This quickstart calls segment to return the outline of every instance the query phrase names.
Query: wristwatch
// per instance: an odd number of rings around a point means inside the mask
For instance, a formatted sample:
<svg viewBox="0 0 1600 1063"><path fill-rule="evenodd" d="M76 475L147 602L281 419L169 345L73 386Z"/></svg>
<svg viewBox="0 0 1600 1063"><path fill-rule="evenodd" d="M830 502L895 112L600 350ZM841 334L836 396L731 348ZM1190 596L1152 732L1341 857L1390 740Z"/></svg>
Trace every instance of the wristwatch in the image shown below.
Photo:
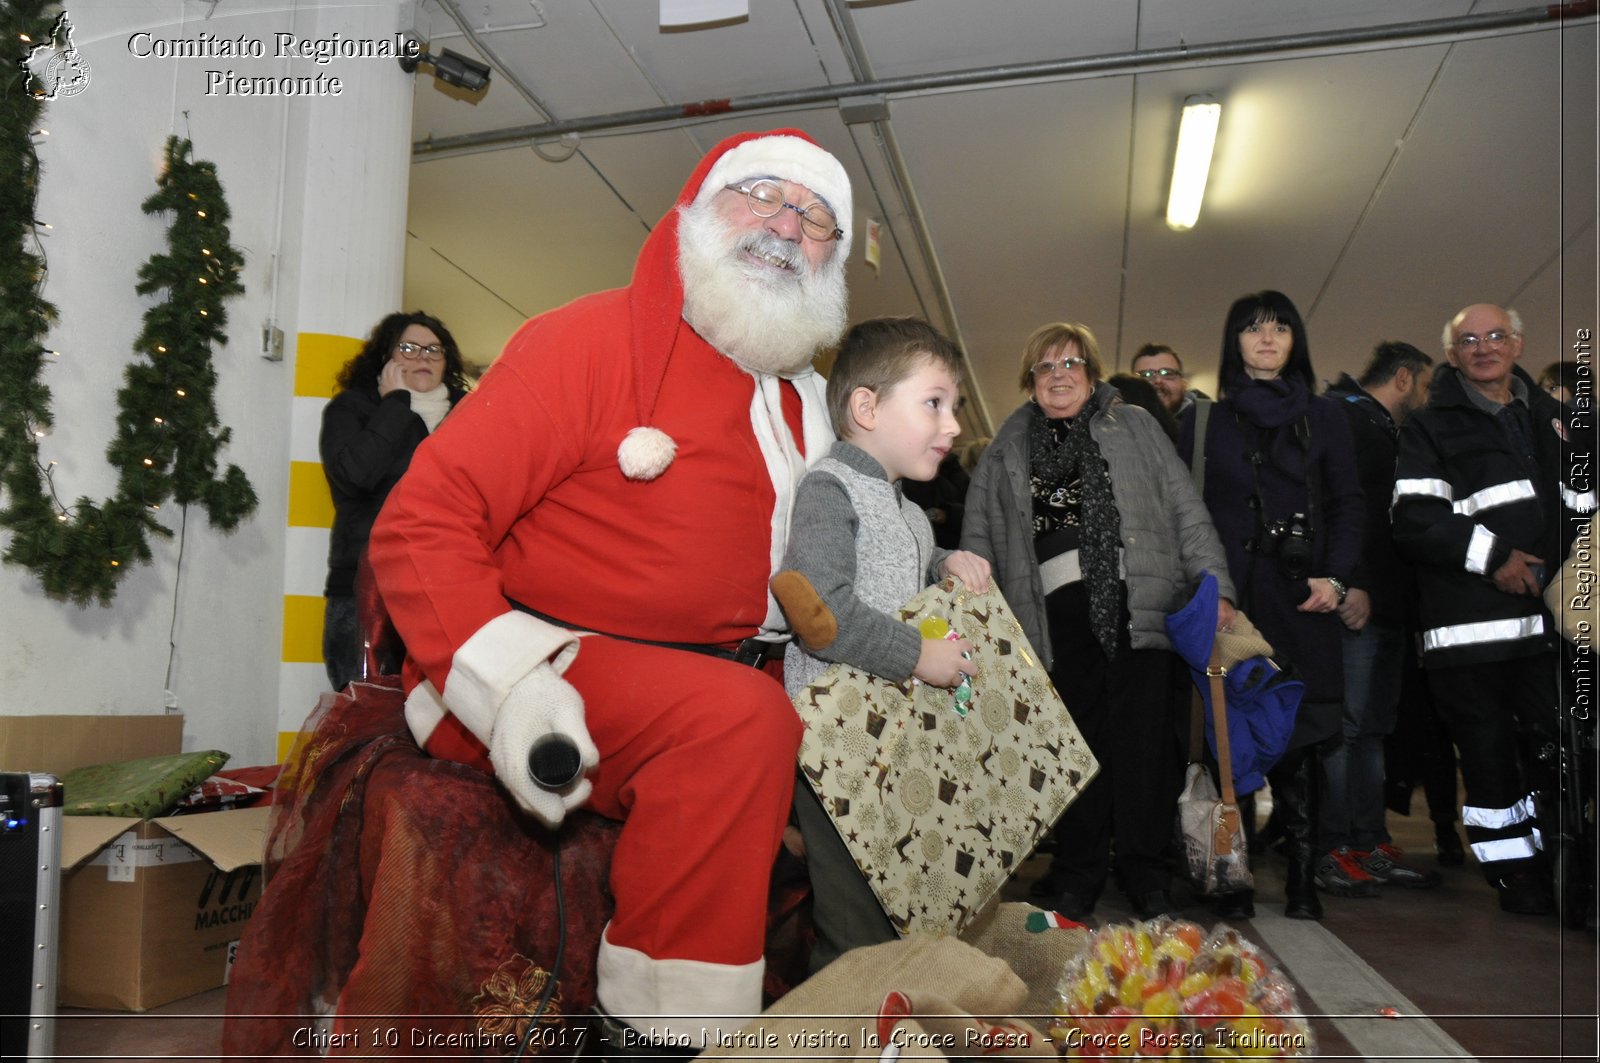
<svg viewBox="0 0 1600 1063"><path fill-rule="evenodd" d="M1329 576L1327 580L1336 592L1339 605L1343 605L1346 600L1349 588L1343 580L1337 577Z"/></svg>

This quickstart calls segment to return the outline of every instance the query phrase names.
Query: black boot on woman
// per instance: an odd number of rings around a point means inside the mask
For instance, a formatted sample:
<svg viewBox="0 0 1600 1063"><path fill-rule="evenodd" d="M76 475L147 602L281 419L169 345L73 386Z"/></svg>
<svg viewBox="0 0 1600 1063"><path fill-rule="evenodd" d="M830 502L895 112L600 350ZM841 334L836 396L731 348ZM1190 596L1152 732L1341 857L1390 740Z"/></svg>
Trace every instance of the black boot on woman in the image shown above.
<svg viewBox="0 0 1600 1063"><path fill-rule="evenodd" d="M1213 913L1220 919L1253 919L1255 914L1253 902L1254 890L1241 890L1217 895L1213 902Z"/></svg>
<svg viewBox="0 0 1600 1063"><path fill-rule="evenodd" d="M1285 882L1286 902L1285 915L1290 918L1320 920L1324 914L1315 886L1316 838L1320 784L1320 767L1314 748L1308 746L1289 752L1270 774L1275 809L1280 809L1287 843L1288 869Z"/></svg>

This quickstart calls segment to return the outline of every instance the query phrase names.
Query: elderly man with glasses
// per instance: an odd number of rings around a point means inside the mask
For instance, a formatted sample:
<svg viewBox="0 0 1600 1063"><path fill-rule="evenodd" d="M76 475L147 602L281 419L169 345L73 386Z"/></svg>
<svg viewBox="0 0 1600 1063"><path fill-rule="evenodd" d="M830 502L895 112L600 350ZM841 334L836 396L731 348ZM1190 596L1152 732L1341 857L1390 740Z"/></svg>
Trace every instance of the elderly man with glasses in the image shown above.
<svg viewBox="0 0 1600 1063"><path fill-rule="evenodd" d="M1171 347L1157 343L1146 343L1135 353L1130 363L1131 371L1150 383L1165 407L1177 418L1198 399L1210 399L1198 389L1186 389L1187 380L1181 359Z"/></svg>
<svg viewBox="0 0 1600 1063"><path fill-rule="evenodd" d="M1544 841L1554 839L1559 733L1557 637L1541 597L1548 573L1564 559L1576 529L1574 517L1594 511L1595 493L1574 453L1593 444L1572 433L1559 403L1536 388L1516 364L1522 353L1522 324L1515 311L1478 303L1455 314L1443 331L1446 364L1435 371L1427 405L1407 418L1400 431L1393 510L1393 532L1397 546L1418 568L1423 660L1436 703L1458 747L1466 795L1462 815L1470 847L1506 912L1549 915L1556 907Z"/></svg>
<svg viewBox="0 0 1600 1063"><path fill-rule="evenodd" d="M774 673L782 661L786 622L767 585L783 555L793 494L809 463L825 456L834 438L813 356L839 339L846 319L845 269L853 228L850 180L840 163L800 131L782 130L729 137L700 162L673 208L645 240L630 287L591 295L529 321L515 334L473 398L417 457L373 531L371 557L382 595L406 644L407 719L424 749L492 771L518 805L553 828L579 805L624 822L609 871L615 907L596 961L604 1056L700 1049L760 1010L768 881L789 812L801 725ZM551 740L571 752L577 775L565 786L533 779L529 754Z"/></svg>

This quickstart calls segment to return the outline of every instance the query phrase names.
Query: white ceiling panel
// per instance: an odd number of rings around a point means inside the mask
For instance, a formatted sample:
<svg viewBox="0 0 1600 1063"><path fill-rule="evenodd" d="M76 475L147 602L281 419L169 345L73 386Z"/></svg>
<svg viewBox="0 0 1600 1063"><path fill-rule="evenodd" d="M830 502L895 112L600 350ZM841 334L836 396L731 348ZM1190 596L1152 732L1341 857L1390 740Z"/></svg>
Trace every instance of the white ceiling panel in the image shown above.
<svg viewBox="0 0 1600 1063"><path fill-rule="evenodd" d="M1063 58L1125 52L1133 48L1138 10L1133 3L1107 3L1102 0L1013 0L975 5L969 0L909 0L905 3L851 8L857 29L868 54L875 77L886 78Z"/></svg>
<svg viewBox="0 0 1600 1063"><path fill-rule="evenodd" d="M1586 190L1568 187L1564 203L1562 176L1572 146L1561 144L1563 103L1580 86L1563 83L1560 42L1551 34L1540 34L1454 44L1436 85L1329 291L1319 321L1341 331L1344 346L1363 353L1379 338L1403 338L1436 354L1440 327L1459 307L1478 300L1514 304L1522 311L1527 329L1526 352L1535 372L1555 356L1534 354L1549 349L1563 326L1560 305L1561 274L1571 267L1593 277L1593 255L1561 254L1560 246L1578 230L1593 232L1595 187L1591 168ZM1506 92L1500 79L1484 77L1486 71L1518 69L1518 92ZM1590 123L1593 119L1593 66L1587 76Z"/></svg>
<svg viewBox="0 0 1600 1063"><path fill-rule="evenodd" d="M661 92L664 102L684 103L828 84L830 66L843 76L838 43L824 18L810 25L794 3L753 0L748 21L697 30L662 31L657 24L658 4L629 0L594 0L595 6L641 68Z"/></svg>
<svg viewBox="0 0 1600 1063"><path fill-rule="evenodd" d="M1190 0L1141 0L1140 43L1141 48L1168 48L1182 43L1197 44L1335 31L1450 18L1527 6L1519 0L1346 0L1324 3L1295 2L1263 3L1258 0L1216 0L1207 3Z"/></svg>
<svg viewBox="0 0 1600 1063"><path fill-rule="evenodd" d="M1029 331L1048 321L1067 319L1085 322L1104 340L1115 326L1124 210L1130 78L1047 85L1033 85L895 101L893 119L924 202L941 205L928 219L971 350L982 366L979 373L984 396L1009 400L1017 391L1012 366Z"/></svg>

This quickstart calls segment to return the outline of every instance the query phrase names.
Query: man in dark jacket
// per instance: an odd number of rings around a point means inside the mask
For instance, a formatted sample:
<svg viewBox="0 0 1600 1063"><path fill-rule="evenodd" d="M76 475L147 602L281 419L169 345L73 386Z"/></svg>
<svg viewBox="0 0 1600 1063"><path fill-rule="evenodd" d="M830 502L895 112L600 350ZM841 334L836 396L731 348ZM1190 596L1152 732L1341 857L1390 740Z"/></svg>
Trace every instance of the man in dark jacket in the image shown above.
<svg viewBox="0 0 1600 1063"><path fill-rule="evenodd" d="M1558 657L1553 626L1540 597L1548 571L1566 555L1577 515L1594 511L1595 497L1591 484L1570 482L1577 467L1559 403L1533 386L1515 364L1522 352L1522 326L1514 311L1479 303L1456 314L1443 336L1448 366L1437 369L1428 406L1408 419L1401 429L1393 512L1395 542L1418 569L1423 656L1435 698L1457 744L1466 792L1462 815L1470 846L1506 911L1544 915L1556 910L1538 814L1555 796L1558 737Z"/></svg>
<svg viewBox="0 0 1600 1063"><path fill-rule="evenodd" d="M1412 574L1393 546L1387 502L1393 494L1399 425L1409 413L1425 404L1432 373L1432 359L1409 343L1387 341L1377 345L1358 382L1345 374L1327 393L1349 413L1357 470L1368 503L1360 562L1345 603L1340 606L1345 684L1343 744L1322 758L1323 796L1320 811L1318 885L1332 893L1356 892L1364 876L1381 883L1420 889L1439 885L1440 875L1407 865L1385 828L1384 781L1384 738L1395 729L1406 658L1405 641L1413 610L1414 588Z"/></svg>

